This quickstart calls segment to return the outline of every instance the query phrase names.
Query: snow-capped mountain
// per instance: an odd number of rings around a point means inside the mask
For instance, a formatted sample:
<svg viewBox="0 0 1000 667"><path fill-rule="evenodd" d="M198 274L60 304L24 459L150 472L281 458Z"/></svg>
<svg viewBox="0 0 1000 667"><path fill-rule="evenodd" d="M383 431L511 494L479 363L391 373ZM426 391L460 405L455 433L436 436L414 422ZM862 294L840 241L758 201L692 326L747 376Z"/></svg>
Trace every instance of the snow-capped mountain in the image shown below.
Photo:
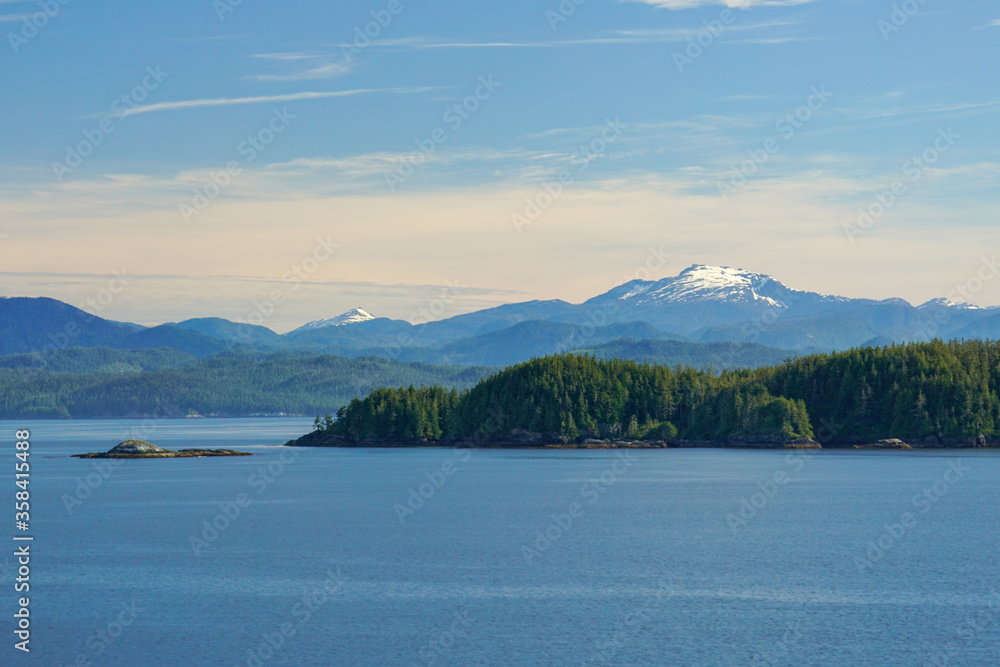
<svg viewBox="0 0 1000 667"><path fill-rule="evenodd" d="M355 308L351 310L332 318L313 321L306 324L299 328L299 330L308 330L342 326L364 322L376 319L373 315L360 308Z"/></svg>
<svg viewBox="0 0 1000 667"><path fill-rule="evenodd" d="M978 310L982 308L973 304L963 303L956 303L947 298L942 297L933 299L918 306L918 309L923 310L934 308L942 308L949 309L953 308L969 310Z"/></svg>
<svg viewBox="0 0 1000 667"><path fill-rule="evenodd" d="M627 301L634 305L657 303L694 303L708 301L735 302L762 302L775 307L788 307L782 298L793 291L769 276L734 268L699 265L693 265L675 276L656 281L632 281L612 291L618 300Z"/></svg>
<svg viewBox="0 0 1000 667"><path fill-rule="evenodd" d="M644 321L666 329L687 335L706 327L750 322L764 317L771 318L793 311L800 315L823 311L852 301L844 298L791 289L770 276L736 268L700 265L692 265L678 275L655 281L631 281L586 302L584 306L591 308L599 307L608 312L614 321Z"/></svg>
<svg viewBox="0 0 1000 667"><path fill-rule="evenodd" d="M332 318L313 321L282 336L258 325L248 334L244 324L211 317L148 328L96 319L75 340L74 345L136 349L167 347L202 356L230 349L235 341L241 349L322 351L343 356L381 355L403 360L443 363L502 365L549 353L592 349L607 344L619 349L663 342L710 343L742 342L797 352L836 350L898 342L979 338L1000 340L1000 308L974 306L936 298L917 307L902 299L854 299L792 289L770 276L736 268L696 265L683 270L678 275L654 281L633 280L580 304L557 300L512 303L422 324L376 317L359 307ZM52 299L0 299L0 328L7 325L7 334L0 337L0 354L26 353L48 344L50 332L70 320L82 321L82 312ZM726 353L719 353L719 364L728 363Z"/></svg>
<svg viewBox="0 0 1000 667"><path fill-rule="evenodd" d="M334 318L309 323L290 335L290 340L328 346L333 339L363 349L397 345L402 332L409 345L435 347L463 339L491 334L524 323L565 323L588 328L643 323L668 334L703 342L734 341L758 342L785 349L842 349L876 340L906 341L959 335L992 336L1000 326L1000 309L980 309L938 298L916 307L901 299L857 299L793 289L771 276L738 268L695 264L672 276L653 281L633 280L577 305L558 300L515 303L456 316L439 321L414 325L399 320L376 319L359 308ZM370 322L358 328L343 325ZM964 329L982 319L978 328Z"/></svg>

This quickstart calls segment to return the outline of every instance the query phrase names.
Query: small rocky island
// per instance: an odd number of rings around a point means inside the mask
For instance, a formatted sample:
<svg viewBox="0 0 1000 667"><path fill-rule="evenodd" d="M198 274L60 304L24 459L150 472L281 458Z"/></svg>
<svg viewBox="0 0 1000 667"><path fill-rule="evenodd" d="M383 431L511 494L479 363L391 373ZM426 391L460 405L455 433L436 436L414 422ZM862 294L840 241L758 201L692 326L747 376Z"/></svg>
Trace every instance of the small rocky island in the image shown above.
<svg viewBox="0 0 1000 667"><path fill-rule="evenodd" d="M891 438L889 439L883 439L873 443L854 445L854 449L903 449L907 450L914 448L905 442L897 438Z"/></svg>
<svg viewBox="0 0 1000 667"><path fill-rule="evenodd" d="M131 439L122 442L107 452L73 455L74 457L87 459L96 458L122 459L157 458L232 456L249 456L253 454L229 449L184 449L177 451L164 449L154 444L144 441Z"/></svg>

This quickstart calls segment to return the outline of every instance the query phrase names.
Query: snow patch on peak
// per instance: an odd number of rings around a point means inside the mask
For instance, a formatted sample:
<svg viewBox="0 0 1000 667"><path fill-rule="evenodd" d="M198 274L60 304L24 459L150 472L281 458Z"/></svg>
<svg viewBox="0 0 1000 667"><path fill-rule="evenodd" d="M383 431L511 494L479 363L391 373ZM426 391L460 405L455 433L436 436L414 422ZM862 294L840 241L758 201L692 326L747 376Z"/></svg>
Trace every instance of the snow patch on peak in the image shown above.
<svg viewBox="0 0 1000 667"><path fill-rule="evenodd" d="M767 275L753 273L742 269L695 264L682 271L678 276L664 279L654 283L638 283L623 292L619 299L639 298L644 301L667 303L678 303L704 301L742 301L763 302L771 306L782 308L787 305L760 292L761 288L769 285L773 288L786 289ZM772 288L767 291L774 293Z"/></svg>
<svg viewBox="0 0 1000 667"><path fill-rule="evenodd" d="M300 329L314 329L347 325L354 324L376 319L373 315L360 308L355 308L335 317L309 322Z"/></svg>
<svg viewBox="0 0 1000 667"><path fill-rule="evenodd" d="M918 309L922 309L934 307L966 309L971 310L977 310L981 307L967 303L956 303L947 298L942 297L940 298L936 298L918 306Z"/></svg>
<svg viewBox="0 0 1000 667"><path fill-rule="evenodd" d="M656 283L650 281L634 280L624 284L618 288L622 292L618 297L619 300L631 299L646 292Z"/></svg>
<svg viewBox="0 0 1000 667"><path fill-rule="evenodd" d="M678 277L685 277L689 280L696 281L705 286L714 286L721 287L738 285L739 286L760 286L772 280L769 276L753 273L737 268L701 265L695 264L681 272Z"/></svg>

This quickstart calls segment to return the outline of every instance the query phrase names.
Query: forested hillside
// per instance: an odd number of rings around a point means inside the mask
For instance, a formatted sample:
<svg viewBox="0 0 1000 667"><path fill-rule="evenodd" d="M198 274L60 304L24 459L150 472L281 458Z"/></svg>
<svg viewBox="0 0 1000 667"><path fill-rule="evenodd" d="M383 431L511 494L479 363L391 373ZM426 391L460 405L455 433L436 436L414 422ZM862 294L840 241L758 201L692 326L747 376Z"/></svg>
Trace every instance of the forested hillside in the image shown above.
<svg viewBox="0 0 1000 667"><path fill-rule="evenodd" d="M750 375L776 394L802 400L813 420L828 420L840 440L858 441L889 437L911 438L960 438L981 435L997 435L1000 422L1000 343L979 341L949 342L934 341L930 343L858 349L840 353L805 357L780 366L755 372Z"/></svg>
<svg viewBox="0 0 1000 667"><path fill-rule="evenodd" d="M41 355L37 354L19 354L0 357L0 369L5 368L19 371L21 375L28 375L41 370L59 373L76 373L80 374L97 373L112 375L132 374L143 371L178 367L195 363L198 358L191 354L167 348L128 350L123 350L95 347L71 347Z"/></svg>
<svg viewBox="0 0 1000 667"><path fill-rule="evenodd" d="M813 436L804 404L770 395L764 386L736 374L713 375L692 369L679 370L622 360L600 361L588 356L564 355L534 360L497 373L461 395L436 388L381 389L364 398L352 401L329 427L330 431L357 440L368 438L397 438L488 437L524 430L543 434L555 440L594 437L623 437L631 439L667 439L677 437L705 439L785 440Z"/></svg>
<svg viewBox="0 0 1000 667"><path fill-rule="evenodd" d="M515 440L519 431L532 431L553 442L594 437L622 437L628 439L674 439L753 442L780 442L813 436L832 444L860 443L889 438L919 439L955 445L996 436L1000 421L1000 343L976 341L944 343L936 341L805 357L768 368L711 374L702 371L572 355L563 355L538 359L501 371L462 394L435 388L381 389L362 399L356 399L319 427L326 432L358 442L368 439L486 439L507 434Z"/></svg>
<svg viewBox="0 0 1000 667"><path fill-rule="evenodd" d="M336 356L284 353L263 355L228 353L198 361L189 355L168 351L64 350L52 356L46 371L20 367L10 358L7 369L0 365L0 418L69 418L208 415L229 416L284 413L308 415L333 411L356 396L363 396L380 386L418 384L467 388L487 374L489 369L444 367L417 363L401 363L381 358L350 359Z"/></svg>
<svg viewBox="0 0 1000 667"><path fill-rule="evenodd" d="M798 354L754 343L733 343L729 342L695 343L690 341L638 339L620 339L606 343L567 351L579 354L592 355L599 359L626 359L669 366L686 366L703 370L721 371L777 365Z"/></svg>

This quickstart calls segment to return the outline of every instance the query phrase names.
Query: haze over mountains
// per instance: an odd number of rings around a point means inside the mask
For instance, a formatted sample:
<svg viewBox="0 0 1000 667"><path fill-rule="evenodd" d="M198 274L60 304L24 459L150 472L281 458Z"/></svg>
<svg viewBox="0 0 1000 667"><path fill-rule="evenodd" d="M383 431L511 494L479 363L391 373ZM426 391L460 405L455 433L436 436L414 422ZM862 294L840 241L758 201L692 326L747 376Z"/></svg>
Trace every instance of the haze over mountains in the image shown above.
<svg viewBox="0 0 1000 667"><path fill-rule="evenodd" d="M765 364L783 355L842 350L863 345L956 338L1000 338L1000 308L979 308L936 299L916 307L901 299L876 300L844 298L791 289L770 276L732 268L695 265L675 276L656 281L631 281L577 305L558 300L510 304L422 324L377 317L359 308L334 317L320 318L282 336L267 327L204 317L151 327L105 320L56 300L44 298L7 298L0 300L0 355L25 354L60 347L101 347L119 349L171 348L200 358L229 350L272 352L288 350L349 356L384 356L398 360L460 365L503 366L551 353L583 350L639 359L659 360L688 355L710 343L738 343L746 345L716 347L711 356L717 368L759 364L750 359L759 355Z"/></svg>

